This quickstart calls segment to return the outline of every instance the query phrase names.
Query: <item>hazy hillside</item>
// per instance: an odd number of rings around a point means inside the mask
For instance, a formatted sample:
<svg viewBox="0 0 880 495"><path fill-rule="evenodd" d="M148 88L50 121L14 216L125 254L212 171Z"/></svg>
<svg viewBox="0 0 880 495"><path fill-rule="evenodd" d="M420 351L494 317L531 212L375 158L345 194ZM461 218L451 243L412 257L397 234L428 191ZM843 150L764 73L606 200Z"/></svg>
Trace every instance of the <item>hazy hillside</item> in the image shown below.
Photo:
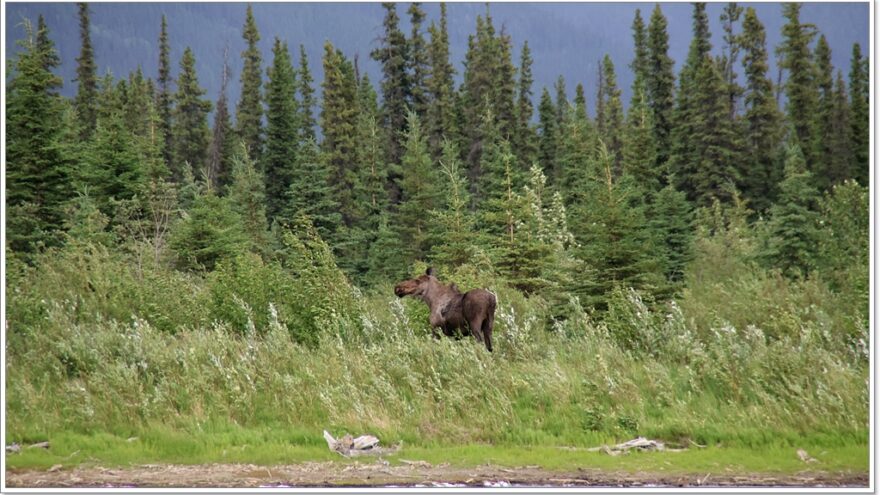
<svg viewBox="0 0 880 495"><path fill-rule="evenodd" d="M148 76L155 77L157 69L157 43L161 14L167 15L175 69L185 46L194 48L200 80L213 99L217 97L224 44L229 43L234 80L230 95L238 99L239 54L244 46L240 33L245 11L245 3L96 3L92 5L92 37L100 73L109 70L120 77L140 65ZM500 3L491 5L491 14L499 30L502 25L514 40L516 62L523 40L528 40L533 53L536 96L542 86L552 86L559 74L565 76L570 95L578 82L583 82L591 96L595 95L596 63L605 53L611 54L627 102L632 75L627 67L632 57L631 23L636 8L640 8L647 22L653 3ZM322 77L320 58L323 42L328 39L350 56L357 56L360 70L368 72L376 84L379 67L368 55L381 31L383 11L378 3L256 3L253 8L261 35L264 60L269 59L272 40L277 35L294 46L304 44L318 82ZM34 20L40 12L45 16L63 61L61 72L66 84L63 91L67 95L75 94L75 61L80 49L75 3L5 3L7 56L15 52L15 40L22 36L22 18ZM868 3L806 3L802 10L802 22L814 23L826 35L832 48L834 65L847 73L852 43L859 42L864 53L868 48ZM451 3L448 8L453 61L460 74L468 36L474 29L476 16L485 13L485 3ZM678 64L684 59L691 36L691 5L683 3L661 4L669 23L670 55ZM775 46L780 39L781 3L752 3L767 29L769 46ZM716 53L721 45L720 13L723 3L708 5ZM429 22L439 17L439 4L425 4ZM399 4L398 11L408 32L407 4ZM771 60L771 72L776 75L775 63Z"/></svg>

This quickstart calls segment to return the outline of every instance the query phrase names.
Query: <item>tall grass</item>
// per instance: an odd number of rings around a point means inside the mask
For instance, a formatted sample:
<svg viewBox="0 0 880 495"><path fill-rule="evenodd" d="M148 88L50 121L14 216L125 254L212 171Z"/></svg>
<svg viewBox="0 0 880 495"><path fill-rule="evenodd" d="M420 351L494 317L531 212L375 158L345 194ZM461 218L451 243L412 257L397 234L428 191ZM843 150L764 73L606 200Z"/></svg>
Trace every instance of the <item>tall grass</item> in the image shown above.
<svg viewBox="0 0 880 495"><path fill-rule="evenodd" d="M138 269L124 259L101 248L76 246L47 256L33 269L11 262L8 273L7 432L10 441L38 440L59 432L131 434L156 423L173 430L203 432L218 424L285 429L304 444L320 443L320 429L375 433L389 443L400 440L419 445L477 443L529 445L590 445L642 435L674 442L752 446L799 443L805 436L829 445L867 443L868 415L867 327L860 328L836 313L834 294L814 294L823 289L745 270L741 276L700 286L697 281L678 303L649 305L633 290L617 290L601 320L570 299L569 319L548 326L544 300L524 297L497 281L496 352L491 354L472 340L434 339L427 333L427 313L418 301L396 299L388 289L366 294L350 288L303 287L294 274L251 258L213 276L188 275L154 266ZM291 315L308 297L323 298L325 311L307 320L319 330L313 338L301 339L301 315ZM464 269L448 275L464 287L494 283ZM295 305L285 298L288 291L301 291ZM275 283L271 290L253 280Z"/></svg>

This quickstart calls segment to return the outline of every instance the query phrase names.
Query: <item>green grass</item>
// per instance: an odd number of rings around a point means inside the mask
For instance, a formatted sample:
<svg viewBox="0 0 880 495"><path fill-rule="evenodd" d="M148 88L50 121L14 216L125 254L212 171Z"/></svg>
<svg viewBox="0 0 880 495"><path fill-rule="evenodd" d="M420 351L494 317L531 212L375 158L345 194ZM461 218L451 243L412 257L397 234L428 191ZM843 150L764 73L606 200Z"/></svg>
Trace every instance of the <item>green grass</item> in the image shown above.
<svg viewBox="0 0 880 495"><path fill-rule="evenodd" d="M571 471L583 468L636 472L643 471L669 474L680 473L773 473L790 474L809 469L828 472L866 472L868 468L868 443L828 446L823 446L824 439L804 437L795 445L784 442L766 444L759 448L714 446L700 448L692 446L684 452L665 452L635 453L613 457L600 452L589 452L583 449L572 450L559 446L532 446L472 444L456 446L439 444L427 445L404 445L400 452L384 457L393 464L399 464L401 459L427 461L433 464L449 463L454 466L474 466L488 463L504 467L537 466L553 471ZM263 465L290 464L308 461L370 462L370 458L347 459L329 451L319 432L287 430L283 428L245 429L231 426L222 431L175 431L158 425L142 432L135 438L102 433L91 434L61 433L50 435L50 449L24 449L21 454L7 456L7 469L45 469L60 463L65 468L81 465L99 465L105 467L123 467L141 464L167 463L171 464L244 463ZM806 465L796 456L797 448L805 448L819 463Z"/></svg>

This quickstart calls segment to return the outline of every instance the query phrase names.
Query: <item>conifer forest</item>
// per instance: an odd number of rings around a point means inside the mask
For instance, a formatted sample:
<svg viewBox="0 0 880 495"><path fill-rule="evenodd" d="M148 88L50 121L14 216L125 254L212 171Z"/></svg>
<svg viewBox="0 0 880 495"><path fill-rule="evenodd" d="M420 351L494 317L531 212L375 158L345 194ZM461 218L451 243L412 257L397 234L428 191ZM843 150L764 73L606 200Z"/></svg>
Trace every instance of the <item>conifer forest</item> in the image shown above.
<svg viewBox="0 0 880 495"><path fill-rule="evenodd" d="M5 60L5 439L7 476L51 468L58 477L77 465L348 462L328 449L321 432L375 435L404 459L573 471L575 466L659 472L665 459L674 473L818 473L864 487L868 482L870 369L869 272L869 47L831 45L818 26L802 21L800 3L778 4L782 43L769 47L764 25L752 6L725 2L714 39L705 3L692 3L687 59L672 60L664 4L632 9L630 58L601 57L592 79L537 87L528 39L516 44L488 3L472 24L451 31L446 4L430 17L419 3L369 4L385 17L363 59L337 48L329 35L320 53L309 53L293 30L261 51L260 19L249 4L240 4L240 36L211 76L223 81L216 95L205 91L193 48L172 59L175 34L162 16L157 56L129 74L112 74L97 65L88 3L76 4L80 47L74 80L61 80L59 49L44 18L22 19L23 34ZM497 297L492 352L467 336L434 338L424 302L395 296L394 284L423 275L430 266L440 282L465 290L487 288ZM641 437L687 451L639 453L618 457L587 450ZM464 60L452 59L449 32L468 32ZM832 48L849 53L847 67L832 64ZM632 74L626 100L617 76ZM363 66L379 67L382 79L372 81ZM49 448L23 448L46 440Z"/></svg>

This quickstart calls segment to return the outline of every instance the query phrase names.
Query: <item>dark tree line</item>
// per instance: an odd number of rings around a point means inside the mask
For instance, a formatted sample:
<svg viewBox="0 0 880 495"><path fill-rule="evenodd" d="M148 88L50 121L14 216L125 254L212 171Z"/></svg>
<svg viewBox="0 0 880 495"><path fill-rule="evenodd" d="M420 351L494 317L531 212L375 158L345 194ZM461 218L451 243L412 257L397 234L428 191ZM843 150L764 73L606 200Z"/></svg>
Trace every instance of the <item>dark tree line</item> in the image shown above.
<svg viewBox="0 0 880 495"><path fill-rule="evenodd" d="M157 80L145 78L140 69L126 78L98 77L90 39L88 5L79 4L82 49L77 60L77 95L69 101L59 96L58 56L41 16L35 29L28 25L7 88L7 163L8 249L25 256L84 235L94 242L125 243L136 229L159 252L168 244L168 259L183 269L212 269L221 259L247 249L270 259L279 248L276 229L309 219L348 275L360 285L378 284L407 273L417 259L452 267L470 264L489 266L520 290L545 295L567 290L600 309L614 286L630 286L665 299L681 288L692 249L696 211L745 204L766 235L763 262L792 276L805 276L818 265L820 199L850 179L868 185L868 61L855 44L847 78L831 65L830 46L814 26L799 22L799 4L784 4L784 42L774 50L786 74L781 88L770 79L764 29L754 10L729 3L722 12L723 46L713 50L705 4L694 3L692 43L680 72L674 75L665 18L658 4L646 21L637 9L632 26L634 53L631 62L602 58L594 89L578 82L571 102L562 76L553 88L533 89L532 56L526 41L515 64L511 34L497 28L487 7L469 38L461 86L455 87L445 4L438 20L428 21L418 2L409 7L410 33L402 32L396 3L384 3L383 33L371 57L383 70L378 86L357 72L357 63L327 41L321 59L324 71L319 100L302 45L296 62L287 41L276 37L268 63L258 48L259 26L249 5L244 16L241 91L234 113L225 90L230 71L224 62L221 94L208 96L199 84L193 51L186 48L175 72L168 57L173 37L162 18ZM621 67L634 71L632 98L625 112L615 74ZM777 105L777 92L785 93L785 107Z"/></svg>

